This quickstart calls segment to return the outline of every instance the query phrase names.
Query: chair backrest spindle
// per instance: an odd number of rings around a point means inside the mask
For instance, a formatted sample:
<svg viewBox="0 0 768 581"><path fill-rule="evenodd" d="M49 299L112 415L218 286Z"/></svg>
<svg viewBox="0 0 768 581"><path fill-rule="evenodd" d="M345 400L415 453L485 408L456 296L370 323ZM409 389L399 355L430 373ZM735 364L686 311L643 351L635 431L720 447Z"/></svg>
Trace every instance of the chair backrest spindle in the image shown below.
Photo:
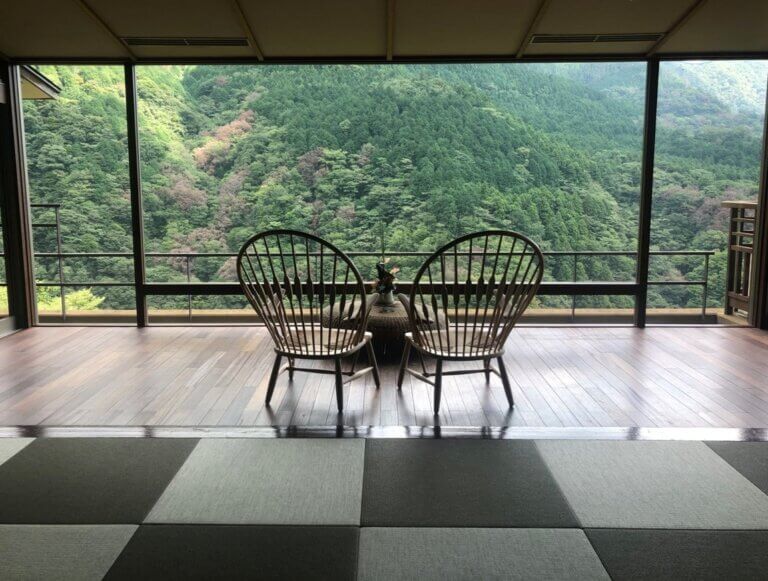
<svg viewBox="0 0 768 581"><path fill-rule="evenodd" d="M237 260L238 277L245 295L267 328L278 350L297 355L318 356L343 352L357 346L364 337L368 308L364 283L358 270L347 256L330 243L310 234L289 230L272 230L255 235L243 245Z"/></svg>
<svg viewBox="0 0 768 581"><path fill-rule="evenodd" d="M464 236L444 246L427 259L417 273L408 303L408 313L415 340L429 350L450 357L480 357L500 352L511 330L532 300L542 280L544 264L543 254L536 244L522 234L506 231L485 231Z"/></svg>

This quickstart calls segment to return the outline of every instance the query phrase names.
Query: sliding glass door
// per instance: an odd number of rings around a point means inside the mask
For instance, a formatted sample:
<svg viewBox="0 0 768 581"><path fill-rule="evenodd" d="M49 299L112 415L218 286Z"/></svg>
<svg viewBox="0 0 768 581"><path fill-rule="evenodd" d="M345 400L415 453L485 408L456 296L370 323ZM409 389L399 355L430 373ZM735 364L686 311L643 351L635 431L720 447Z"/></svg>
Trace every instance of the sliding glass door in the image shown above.
<svg viewBox="0 0 768 581"><path fill-rule="evenodd" d="M327 238L352 256L366 280L375 278L375 263L384 257L400 267L399 280L404 289L426 255L454 237L487 228L521 231L540 244L547 258L545 282L525 321L537 323L631 323L638 289L637 271L646 70L646 62L587 62L400 65L137 65L136 76L145 284L135 289L124 66L57 65L39 68L62 88L58 99L25 103L24 111L39 323L136 323L136 291L147 298L150 323L254 323L257 319L238 291L234 263L237 250L250 235L267 228L294 228ZM765 96L766 61L661 62L654 175L648 305L648 322L733 322L725 305L729 239L726 203L755 199Z"/></svg>
<svg viewBox="0 0 768 581"><path fill-rule="evenodd" d="M64 65L40 67L40 72L62 88L57 99L23 102L31 221L35 259L34 263L38 319L40 323L84 323L135 324L136 318L133 272L131 211L129 191L125 93L123 66L79 66Z"/></svg>
<svg viewBox="0 0 768 581"><path fill-rule="evenodd" d="M154 284L235 283L234 255L249 236L267 228L294 228L325 237L353 256L365 279L375 278L375 263L384 256L400 268L400 281L407 282L427 255L454 237L484 229L510 229L530 235L546 251L548 283L633 282L636 262L645 63L407 65L389 66L219 65L137 66L147 280ZM595 321L632 322L633 296L540 295L530 313L531 321L558 322ZM240 296L179 296L149 296L150 322L251 320L255 317Z"/></svg>
<svg viewBox="0 0 768 581"><path fill-rule="evenodd" d="M762 152L768 60L736 61L664 61L660 66L653 207L651 229L651 254L648 302L648 322L693 322L747 324L749 284ZM671 280L674 284L660 285L658 280Z"/></svg>

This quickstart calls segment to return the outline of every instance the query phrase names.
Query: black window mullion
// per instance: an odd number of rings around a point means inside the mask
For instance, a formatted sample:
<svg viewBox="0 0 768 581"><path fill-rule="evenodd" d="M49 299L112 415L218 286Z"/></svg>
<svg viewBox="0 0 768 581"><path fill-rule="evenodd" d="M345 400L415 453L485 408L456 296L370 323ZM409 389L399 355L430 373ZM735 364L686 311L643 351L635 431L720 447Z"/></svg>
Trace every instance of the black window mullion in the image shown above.
<svg viewBox="0 0 768 581"><path fill-rule="evenodd" d="M659 68L659 59L650 59L647 64L644 115L643 147L641 169L641 178L636 276L638 287L635 303L634 323L638 327L645 327L646 319L650 250L651 221L653 194L654 162L656 132Z"/></svg>
<svg viewBox="0 0 768 581"><path fill-rule="evenodd" d="M141 183L139 139L138 132L136 78L135 67L132 63L124 65L125 75L126 115L128 134L129 173L132 227L134 274L135 285L137 326L144 327L147 323L147 314L145 260L143 226L143 213Z"/></svg>

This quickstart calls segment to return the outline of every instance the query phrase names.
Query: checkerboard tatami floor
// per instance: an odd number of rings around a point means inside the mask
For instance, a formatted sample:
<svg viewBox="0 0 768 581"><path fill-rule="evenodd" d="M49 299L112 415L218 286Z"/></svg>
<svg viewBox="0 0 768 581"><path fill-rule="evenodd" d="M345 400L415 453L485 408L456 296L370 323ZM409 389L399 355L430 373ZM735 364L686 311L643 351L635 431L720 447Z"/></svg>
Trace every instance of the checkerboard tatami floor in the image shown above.
<svg viewBox="0 0 768 581"><path fill-rule="evenodd" d="M347 579L739 579L764 578L768 569L768 443L724 443L637 441L427 439L48 439L0 439L0 579L218 579L222 578Z"/></svg>

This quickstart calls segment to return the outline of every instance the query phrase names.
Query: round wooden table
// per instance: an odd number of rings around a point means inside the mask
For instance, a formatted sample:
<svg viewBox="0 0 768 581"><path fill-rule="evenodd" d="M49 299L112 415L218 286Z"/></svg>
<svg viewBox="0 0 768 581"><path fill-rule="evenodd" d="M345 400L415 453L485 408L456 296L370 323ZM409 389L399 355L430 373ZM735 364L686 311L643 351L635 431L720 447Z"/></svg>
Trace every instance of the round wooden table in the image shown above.
<svg viewBox="0 0 768 581"><path fill-rule="evenodd" d="M393 305L374 304L371 308L367 323L367 330L373 334L373 345L380 354L385 355L399 357L404 347L404 334L410 330L408 316L402 303L398 300ZM338 314L334 312L333 322L330 318L330 310L327 306L322 313L322 323L331 327L345 326L345 323L338 324Z"/></svg>
<svg viewBox="0 0 768 581"><path fill-rule="evenodd" d="M388 355L400 355L404 346L404 334L410 330L409 320L405 309L400 300L391 305L376 304L372 307L368 317L367 330L372 333L374 346Z"/></svg>

